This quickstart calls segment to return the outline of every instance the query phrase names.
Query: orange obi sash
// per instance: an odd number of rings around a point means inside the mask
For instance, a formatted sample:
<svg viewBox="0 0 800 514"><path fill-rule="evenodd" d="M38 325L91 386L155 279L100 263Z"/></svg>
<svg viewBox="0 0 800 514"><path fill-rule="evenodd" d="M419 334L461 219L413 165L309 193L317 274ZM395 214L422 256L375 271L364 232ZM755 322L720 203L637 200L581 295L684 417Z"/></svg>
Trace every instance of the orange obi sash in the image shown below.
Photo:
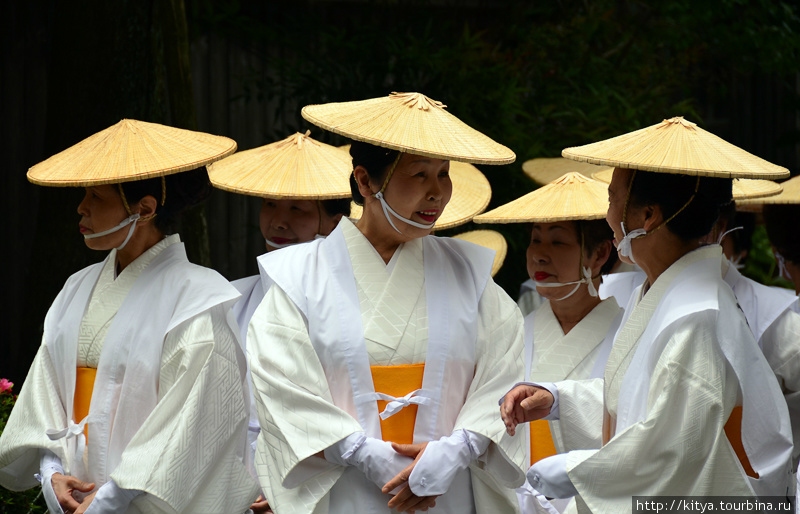
<svg viewBox="0 0 800 514"><path fill-rule="evenodd" d="M530 429L530 465L534 464L540 460L553 455L557 454L548 420L537 420L529 423Z"/></svg>
<svg viewBox="0 0 800 514"><path fill-rule="evenodd" d="M395 397L400 398L422 387L425 363L391 366L371 366L371 372L375 391ZM383 441L391 441L400 444L412 444L418 405L409 405L392 416L380 421ZM378 411L383 412L389 402L382 400L377 400Z"/></svg>
<svg viewBox="0 0 800 514"><path fill-rule="evenodd" d="M754 478L759 478L758 473L753 469L742 443L741 435L742 413L742 407L737 405L733 410L729 418L724 427L724 431L740 462L747 476Z"/></svg>
<svg viewBox="0 0 800 514"><path fill-rule="evenodd" d="M90 406L97 369L93 368L78 367L77 370L74 396L73 411L73 418L76 423L80 423L89 413ZM88 423L83 429L88 441Z"/></svg>

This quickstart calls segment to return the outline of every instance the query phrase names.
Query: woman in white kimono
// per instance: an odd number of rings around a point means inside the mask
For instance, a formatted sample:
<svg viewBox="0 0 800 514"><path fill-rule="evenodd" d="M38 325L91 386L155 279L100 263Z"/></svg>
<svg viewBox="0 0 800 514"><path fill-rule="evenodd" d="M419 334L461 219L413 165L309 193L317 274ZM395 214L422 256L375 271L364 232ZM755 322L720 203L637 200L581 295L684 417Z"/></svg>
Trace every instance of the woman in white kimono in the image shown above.
<svg viewBox="0 0 800 514"><path fill-rule="evenodd" d="M447 513L515 512L519 509L512 488L522 484L523 444L507 435L496 415L496 392L509 387L522 371L522 319L515 304L490 278L493 252L465 241L427 236L450 199L449 159L488 163L512 162L513 153L449 115L441 104L415 92L360 102L304 107L303 116L310 121L358 140L352 146L354 199L365 208L357 226L344 218L328 238L259 257L262 272L275 281L250 322L248 351L262 431L258 452L269 463L258 471L275 512L340 513L428 510ZM358 142L366 139L383 147Z"/></svg>
<svg viewBox="0 0 800 514"><path fill-rule="evenodd" d="M330 234L342 217L350 214L350 196L349 175L352 170L349 154L343 150L314 140L308 131L304 134L297 133L283 140L250 150L240 152L208 166L208 172L212 185L222 190L263 198L258 221L267 252L310 241ZM230 282L243 295L231 308L240 329L240 341L246 350L247 328L253 313L264 297L265 287L259 274ZM251 393L250 419L248 425L248 468L256 478L255 459L256 445L260 429L254 399ZM263 495L250 507L255 513L268 512L269 506Z"/></svg>
<svg viewBox="0 0 800 514"><path fill-rule="evenodd" d="M46 316L42 344L0 440L0 485L17 490L32 487L39 479L50 513L245 512L257 495L257 485L244 466L248 404L246 400L244 356L236 341L235 324L228 311L239 294L216 272L189 263L178 235L167 235L183 209L202 199L210 191L205 168L177 173L213 161L235 150L235 143L230 139L126 119L30 169L29 180L43 185L84 185L87 193L78 207L81 231L89 248L110 252L105 260L71 276Z"/></svg>
<svg viewBox="0 0 800 514"><path fill-rule="evenodd" d="M634 294L636 303L629 307L615 340L604 374L603 445L601 449L572 451L542 460L528 471L529 483L548 496L563 498L578 495L578 509L599 513L631 512L633 496L707 495L744 496L761 495L786 496L789 492L792 443L786 406L773 375L720 273L721 247L701 245L701 238L711 230L720 206L731 201L731 176L780 176L786 171L744 152L678 117L660 124L593 145L563 151L565 156L600 163L617 163L609 190L608 224L613 228L621 258L638 263L649 278ZM581 407L586 381L563 381L556 384L521 385L506 395L500 412L511 434L518 423L546 417L568 423L568 414ZM671 172L655 173L645 169Z"/></svg>
<svg viewBox="0 0 800 514"><path fill-rule="evenodd" d="M598 294L601 278L616 262L617 256L612 244L613 234L605 221L607 206L606 185L575 172L570 172L533 192L475 218L476 223L504 223L519 222L532 223L531 238L527 251L528 273L546 302L525 317L525 379L552 382L564 380L597 379L595 403L601 403L603 371L623 313L613 297L602 301ZM574 415L584 417L580 421L570 416L571 424L544 420L532 421L528 432L529 466L549 456L575 449L598 448L602 445L602 410L585 408ZM567 506L564 500L549 501L527 484L517 491L523 513L562 511Z"/></svg>
<svg viewBox="0 0 800 514"><path fill-rule="evenodd" d="M784 191L779 195L761 200L764 205L763 213L765 226L777 260L781 276L793 282L795 294L800 294L800 240L797 236L797 228L800 221L800 177L795 177L782 183Z"/></svg>

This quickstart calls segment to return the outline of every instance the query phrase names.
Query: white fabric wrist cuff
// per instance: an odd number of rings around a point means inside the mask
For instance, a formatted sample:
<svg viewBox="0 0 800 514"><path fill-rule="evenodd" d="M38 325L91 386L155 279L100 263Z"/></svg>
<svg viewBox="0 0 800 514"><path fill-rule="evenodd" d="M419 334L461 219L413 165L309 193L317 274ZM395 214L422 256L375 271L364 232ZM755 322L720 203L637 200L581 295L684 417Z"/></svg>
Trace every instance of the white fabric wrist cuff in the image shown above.
<svg viewBox="0 0 800 514"><path fill-rule="evenodd" d="M422 455L413 469L408 482L412 492L418 496L431 496L445 494L458 473L467 468L471 462L478 459L487 449L491 441L489 438L467 430L459 429L449 436L428 443Z"/></svg>
<svg viewBox="0 0 800 514"><path fill-rule="evenodd" d="M40 473L34 476L41 483L42 489L42 494L44 498L50 514L64 514L62 509L52 486L52 476L56 473L64 474L64 472L61 459L52 452L48 450L40 450Z"/></svg>
<svg viewBox="0 0 800 514"><path fill-rule="evenodd" d="M578 493L567 473L567 457L570 453L563 453L548 457L537 462L527 471L526 476L529 483L533 488L549 498L569 498L578 494Z"/></svg>
<svg viewBox="0 0 800 514"><path fill-rule="evenodd" d="M124 512L128 510L128 506L135 497L143 493L142 491L130 489L122 489L112 480L100 487L90 505L86 510L86 514L97 514L109 512Z"/></svg>
<svg viewBox="0 0 800 514"><path fill-rule="evenodd" d="M553 405L551 406L549 414L541 419L548 420L559 420L559 396L557 384L550 382L517 382L514 386L509 389L509 392L520 385L532 386L541 388L546 390L552 394L554 399ZM499 405L502 405L505 395L499 400Z"/></svg>
<svg viewBox="0 0 800 514"><path fill-rule="evenodd" d="M350 466L355 464L354 457L359 448L363 445L367 438L365 432L355 432L327 448L323 452L325 459L329 462L343 466Z"/></svg>

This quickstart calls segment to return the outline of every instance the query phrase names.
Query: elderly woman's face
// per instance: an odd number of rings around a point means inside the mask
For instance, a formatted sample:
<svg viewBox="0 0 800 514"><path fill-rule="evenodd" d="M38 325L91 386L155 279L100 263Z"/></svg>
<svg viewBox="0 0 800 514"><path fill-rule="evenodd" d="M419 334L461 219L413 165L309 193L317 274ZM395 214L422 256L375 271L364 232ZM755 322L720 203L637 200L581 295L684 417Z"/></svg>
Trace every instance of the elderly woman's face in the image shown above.
<svg viewBox="0 0 800 514"><path fill-rule="evenodd" d="M321 223L320 216L326 216L325 211L319 207L318 202L314 200L286 200L264 199L262 205L259 218L261 231L264 238L281 245L307 242L313 240L324 224L327 228L329 224ZM274 249L267 244L267 251Z"/></svg>
<svg viewBox="0 0 800 514"><path fill-rule="evenodd" d="M409 154L403 154L395 169L384 192L385 201L402 217L423 224L431 224L440 217L452 194L452 184L449 174L450 161ZM428 234L431 230L414 227L393 218L392 220L404 234L413 237L420 237Z"/></svg>
<svg viewBox="0 0 800 514"><path fill-rule="evenodd" d="M566 221L551 223L534 223L531 230L531 237L527 252L527 267L530 278L538 282L565 283L580 280L579 269L581 258L581 246L574 222ZM574 286L570 285L562 287L546 287L537 289L540 295L549 299L555 299L562 298L571 291Z"/></svg>
<svg viewBox="0 0 800 514"><path fill-rule="evenodd" d="M85 196L78 206L77 211L80 216L79 228L81 235L90 235L112 229L128 217L116 185L100 185L85 187ZM123 229L104 236L84 240L88 248L95 250L109 250L119 246L124 242L129 230Z"/></svg>

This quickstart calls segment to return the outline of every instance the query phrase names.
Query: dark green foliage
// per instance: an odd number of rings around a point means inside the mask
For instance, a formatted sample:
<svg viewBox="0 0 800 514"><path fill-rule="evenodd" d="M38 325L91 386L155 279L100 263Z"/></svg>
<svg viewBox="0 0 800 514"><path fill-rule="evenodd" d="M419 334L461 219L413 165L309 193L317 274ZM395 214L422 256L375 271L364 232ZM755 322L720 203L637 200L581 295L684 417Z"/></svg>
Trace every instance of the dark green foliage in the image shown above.
<svg viewBox="0 0 800 514"><path fill-rule="evenodd" d="M312 128L314 136L335 144L344 143L339 137L308 126L299 113L305 104L364 99L398 91L419 91L448 105L450 112L514 150L519 158L513 166L481 166L493 186L492 208L535 188L521 173L521 163L530 158L559 156L563 148L595 141L653 124L679 114L703 125L706 114L717 119L712 131L742 122L732 112L716 112L735 103L732 89L744 81L758 82L761 76L778 82L786 93L787 113L798 108L794 78L800 67L800 7L792 3L769 0L678 1L658 2L627 0L516 2L335 2L309 1L277 4L257 2L223 3L197 0L186 3L192 36L214 33L260 57L265 67L240 77L247 98L275 101L279 129L265 136L276 140L293 131ZM509 256L498 280L513 296L525 275L523 251L527 236L520 227L500 227L509 240ZM778 133L776 145L795 146L799 138L795 130Z"/></svg>

